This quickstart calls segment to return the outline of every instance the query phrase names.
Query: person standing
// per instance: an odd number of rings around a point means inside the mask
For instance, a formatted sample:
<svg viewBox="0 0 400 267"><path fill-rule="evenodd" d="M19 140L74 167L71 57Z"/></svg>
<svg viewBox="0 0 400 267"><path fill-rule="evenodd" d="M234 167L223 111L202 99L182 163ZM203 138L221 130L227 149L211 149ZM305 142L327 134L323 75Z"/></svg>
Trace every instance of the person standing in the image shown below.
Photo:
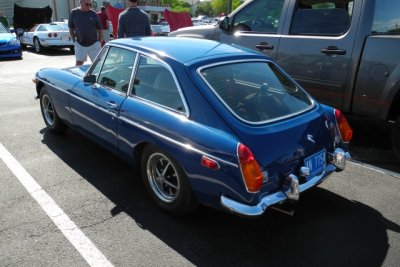
<svg viewBox="0 0 400 267"><path fill-rule="evenodd" d="M97 13L101 22L103 28L102 32L103 34L103 40L104 40L103 44L107 43L110 39L109 26L109 20L106 11L106 9L103 5L100 10L101 11Z"/></svg>
<svg viewBox="0 0 400 267"><path fill-rule="evenodd" d="M137 6L138 0L127 0L128 8L120 14L118 22L118 38L123 38L141 36L151 36L150 21L148 15Z"/></svg>
<svg viewBox="0 0 400 267"><path fill-rule="evenodd" d="M92 63L99 52L101 48L101 42L103 41L102 26L99 18L97 14L94 10L91 10L92 3L91 0L80 0L80 6L72 10L68 21L68 25L71 38L74 43L76 63L76 66L82 65L86 61L88 55Z"/></svg>
<svg viewBox="0 0 400 267"><path fill-rule="evenodd" d="M9 22L7 18L7 17L4 16L3 11L0 10L0 23L2 23L4 27L5 26L8 30L10 26L9 23Z"/></svg>

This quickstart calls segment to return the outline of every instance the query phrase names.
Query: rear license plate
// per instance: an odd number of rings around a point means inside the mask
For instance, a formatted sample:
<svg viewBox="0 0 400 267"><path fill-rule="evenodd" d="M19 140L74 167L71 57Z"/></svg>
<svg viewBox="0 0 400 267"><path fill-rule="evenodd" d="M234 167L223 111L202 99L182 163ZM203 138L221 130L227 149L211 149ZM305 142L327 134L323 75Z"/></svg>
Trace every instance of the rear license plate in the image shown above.
<svg viewBox="0 0 400 267"><path fill-rule="evenodd" d="M306 178L310 178L321 173L324 169L326 165L326 150L322 150L304 159L304 163L305 167L308 167L310 171L310 176Z"/></svg>
<svg viewBox="0 0 400 267"><path fill-rule="evenodd" d="M62 41L69 41L70 40L70 36L63 36L62 39Z"/></svg>

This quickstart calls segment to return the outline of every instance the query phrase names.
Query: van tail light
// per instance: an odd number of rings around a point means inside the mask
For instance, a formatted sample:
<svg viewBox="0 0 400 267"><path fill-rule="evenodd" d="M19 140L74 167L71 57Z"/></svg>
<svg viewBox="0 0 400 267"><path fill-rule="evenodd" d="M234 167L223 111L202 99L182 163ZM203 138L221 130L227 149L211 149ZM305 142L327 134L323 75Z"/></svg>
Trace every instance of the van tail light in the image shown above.
<svg viewBox="0 0 400 267"><path fill-rule="evenodd" d="M342 142L347 143L351 140L353 135L353 131L350 126L347 120L341 111L337 109L334 110L337 125L339 130L342 141Z"/></svg>
<svg viewBox="0 0 400 267"><path fill-rule="evenodd" d="M242 175L248 192L254 193L259 191L262 185L263 180L263 176L261 172L258 164L255 158L249 148L242 144L239 144L237 151L241 169Z"/></svg>

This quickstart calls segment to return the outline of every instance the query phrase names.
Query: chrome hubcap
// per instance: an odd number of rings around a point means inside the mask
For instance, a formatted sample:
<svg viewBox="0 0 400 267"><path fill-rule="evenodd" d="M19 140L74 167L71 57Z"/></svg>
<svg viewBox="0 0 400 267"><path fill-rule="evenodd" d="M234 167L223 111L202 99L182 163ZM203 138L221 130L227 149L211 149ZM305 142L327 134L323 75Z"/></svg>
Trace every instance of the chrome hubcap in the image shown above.
<svg viewBox="0 0 400 267"><path fill-rule="evenodd" d="M42 108L44 117L48 125L53 125L54 123L54 111L53 106L50 99L47 95L43 95L42 100Z"/></svg>
<svg viewBox="0 0 400 267"><path fill-rule="evenodd" d="M159 199L165 202L170 203L176 200L179 195L180 189L180 184L178 174L172 162L166 157L160 153L156 153L151 155L147 163L147 174L150 185L153 191Z"/></svg>

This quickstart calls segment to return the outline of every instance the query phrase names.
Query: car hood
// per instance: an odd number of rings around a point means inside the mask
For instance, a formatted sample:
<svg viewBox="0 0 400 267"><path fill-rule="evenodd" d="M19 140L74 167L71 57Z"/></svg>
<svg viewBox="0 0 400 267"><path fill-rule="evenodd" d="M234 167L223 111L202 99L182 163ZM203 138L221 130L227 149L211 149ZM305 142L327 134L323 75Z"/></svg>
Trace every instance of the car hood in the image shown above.
<svg viewBox="0 0 400 267"><path fill-rule="evenodd" d="M299 164L305 158L322 150L331 151L334 143L336 133L334 127L330 127L335 122L330 122L328 116L327 117L324 110L319 104L314 109L297 116L262 126L244 126L234 127L233 130L239 138L243 144L250 148L261 167L268 169L285 165Z"/></svg>
<svg viewBox="0 0 400 267"><path fill-rule="evenodd" d="M201 25L199 26L193 26L189 27L181 28L175 31L169 33L168 36L177 37L177 36L184 37L204 38L209 39L213 39L214 34L216 29L218 29L218 25Z"/></svg>
<svg viewBox="0 0 400 267"><path fill-rule="evenodd" d="M77 66L66 68L65 70L70 72L76 75L81 77L85 76L85 75L87 71L91 65L90 64L86 64L88 65Z"/></svg>
<svg viewBox="0 0 400 267"><path fill-rule="evenodd" d="M0 41L4 42L8 42L13 39L15 39L15 36L13 34L9 33L0 33Z"/></svg>

